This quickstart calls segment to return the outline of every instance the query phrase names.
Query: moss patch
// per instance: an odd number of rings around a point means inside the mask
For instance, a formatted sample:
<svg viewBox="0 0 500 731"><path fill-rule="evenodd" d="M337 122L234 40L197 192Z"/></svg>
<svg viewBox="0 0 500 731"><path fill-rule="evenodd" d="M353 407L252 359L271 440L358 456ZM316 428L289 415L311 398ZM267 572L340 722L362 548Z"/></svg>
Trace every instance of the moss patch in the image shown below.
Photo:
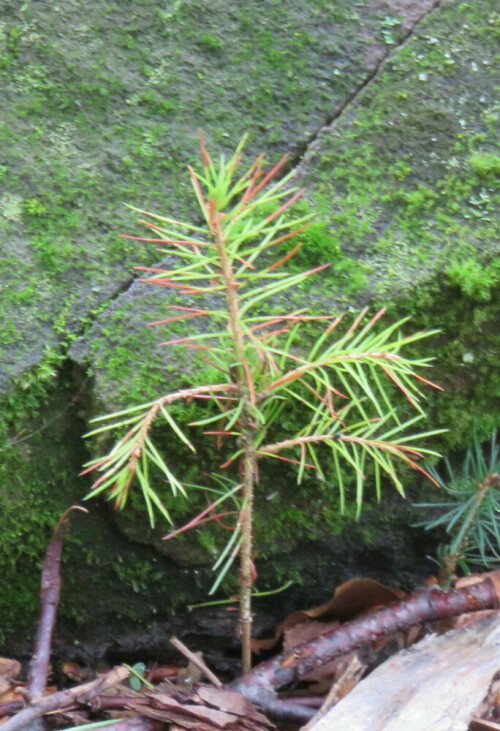
<svg viewBox="0 0 500 731"><path fill-rule="evenodd" d="M499 116L494 94L493 76L497 61L496 14L492 2L486 1L475 4L459 3L443 6L421 22L415 35L384 67L384 71L360 96L338 123L325 130L302 166L303 181L310 188L312 203L323 208L328 204L330 212L328 223L350 252L370 266L369 288L379 301L388 301L453 262L484 257L487 262L498 256L499 222L494 212L499 200L497 147L499 136Z"/></svg>
<svg viewBox="0 0 500 731"><path fill-rule="evenodd" d="M69 504L81 504L87 481L76 476L87 456L82 440L82 406L88 385L76 377L71 363L66 362L59 372L44 378L43 387L18 388L9 395L10 417L4 417L0 424L2 450L0 454L0 517L2 574L0 647L18 647L18 652L29 652L36 625L41 564L53 527ZM184 609L189 602L202 601L206 595L207 569L201 569L189 575L166 557L141 544L132 545L117 528L107 507L91 504L89 516L73 513L64 548L62 588L57 637L99 640L114 639L116 622L132 631L140 618L143 630L169 613ZM171 599L167 614L164 609L166 582Z"/></svg>

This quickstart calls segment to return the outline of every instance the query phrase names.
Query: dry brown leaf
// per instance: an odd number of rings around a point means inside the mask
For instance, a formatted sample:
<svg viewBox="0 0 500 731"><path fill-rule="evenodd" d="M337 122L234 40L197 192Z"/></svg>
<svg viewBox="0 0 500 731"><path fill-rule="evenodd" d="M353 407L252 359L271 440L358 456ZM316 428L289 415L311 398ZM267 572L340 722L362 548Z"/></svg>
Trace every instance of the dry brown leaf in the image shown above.
<svg viewBox="0 0 500 731"><path fill-rule="evenodd" d="M25 701L25 696L19 690L17 686L10 685L4 692L0 693L0 704L10 703L17 701Z"/></svg>
<svg viewBox="0 0 500 731"><path fill-rule="evenodd" d="M196 731L213 731L213 726L202 724L199 719L181 714L177 714L173 711L169 711L154 709L150 707L141 707L141 714L151 719L160 721L166 724L172 724L169 728L192 729L196 729Z"/></svg>
<svg viewBox="0 0 500 731"><path fill-rule="evenodd" d="M500 723L494 722L489 720L479 719L472 719L470 727L470 731L500 731Z"/></svg>
<svg viewBox="0 0 500 731"><path fill-rule="evenodd" d="M285 629L283 639L283 649L287 651L300 644L315 639L321 635L332 630L337 629L340 625L339 621L321 622L314 620L305 622L303 621Z"/></svg>
<svg viewBox="0 0 500 731"><path fill-rule="evenodd" d="M357 578L348 581L337 587L332 598L328 603L308 612L309 616L325 618L330 617L343 621L348 621L364 613L390 604L403 598L407 595L402 590L392 588L370 578Z"/></svg>
<svg viewBox="0 0 500 731"><path fill-rule="evenodd" d="M326 632L336 629L340 626L340 622L336 621L326 622L321 622L314 620L296 624L286 629L284 633L283 646L284 650L287 651L298 645L315 639ZM317 685L309 689L314 693L319 695L327 691L330 687L332 683L336 681L345 670L347 664L352 656L352 653L324 664L314 670L302 679L307 682L313 682Z"/></svg>
<svg viewBox="0 0 500 731"><path fill-rule="evenodd" d="M133 701L127 706L142 715L170 725L170 730L178 726L181 730L214 731L221 729L233 731L270 731L276 727L249 702L237 692L205 685L201 685L196 692L188 693L174 689L170 693L155 691L142 697L141 701Z"/></svg>
<svg viewBox="0 0 500 731"><path fill-rule="evenodd" d="M151 703L153 707L159 710L173 711L178 713L208 721L219 728L224 728L235 720L234 715L201 705L197 705L189 703L180 703L171 696L162 693L151 695Z"/></svg>
<svg viewBox="0 0 500 731"><path fill-rule="evenodd" d="M452 618L450 624L450 628L455 629L469 625L483 618L493 614L497 614L499 610L481 610L483 611L472 612L467 614L463 614Z"/></svg>
<svg viewBox="0 0 500 731"><path fill-rule="evenodd" d="M0 703L10 702L12 700L17 700L14 689L16 684L13 679L20 673L20 665L17 661L6 658L0 658Z"/></svg>
<svg viewBox="0 0 500 731"><path fill-rule="evenodd" d="M496 589L500 584L500 570L494 570L496 571L487 572L479 574L472 574L468 576L459 578L455 584L456 588L462 588L473 585L482 581L488 578L493 582Z"/></svg>
<svg viewBox="0 0 500 731"><path fill-rule="evenodd" d="M263 650L273 649L287 629L299 623L307 622L313 619L322 620L337 620L341 622L348 621L366 612L388 605L407 596L402 590L392 588L370 578L356 578L345 582L336 588L330 600L322 605L305 610L299 610L289 614L277 628L274 638L252 641L252 649L255 654L259 654Z"/></svg>
<svg viewBox="0 0 500 731"><path fill-rule="evenodd" d="M180 666L166 665L160 666L155 666L150 669L145 677L149 682L154 683L159 683L166 679L172 678L178 676L182 669Z"/></svg>
<svg viewBox="0 0 500 731"><path fill-rule="evenodd" d="M419 639L421 632L422 628L419 624L414 626L410 627L406 634L405 647L409 647L415 643Z"/></svg>
<svg viewBox="0 0 500 731"><path fill-rule="evenodd" d="M78 684L81 684L93 679L96 675L89 668L83 667L78 664L74 662L65 662L62 666L62 671L65 675Z"/></svg>
<svg viewBox="0 0 500 731"><path fill-rule="evenodd" d="M203 674L199 666L190 660L188 663L187 667L181 668L177 676L175 685L179 688L192 688L200 682ZM200 652L196 652L192 654L202 660L204 655Z"/></svg>
<svg viewBox="0 0 500 731"><path fill-rule="evenodd" d="M236 719L233 714L204 706L193 705L185 708L197 718L221 729L233 724Z"/></svg>
<svg viewBox="0 0 500 731"><path fill-rule="evenodd" d="M198 699L202 702L238 716L244 716L249 711L249 703L242 695L236 692L223 689L216 688L209 686L201 686L194 697L194 699Z"/></svg>
<svg viewBox="0 0 500 731"><path fill-rule="evenodd" d="M0 657L0 677L8 681L12 680L17 677L20 673L21 667L20 663L16 660L8 658Z"/></svg>

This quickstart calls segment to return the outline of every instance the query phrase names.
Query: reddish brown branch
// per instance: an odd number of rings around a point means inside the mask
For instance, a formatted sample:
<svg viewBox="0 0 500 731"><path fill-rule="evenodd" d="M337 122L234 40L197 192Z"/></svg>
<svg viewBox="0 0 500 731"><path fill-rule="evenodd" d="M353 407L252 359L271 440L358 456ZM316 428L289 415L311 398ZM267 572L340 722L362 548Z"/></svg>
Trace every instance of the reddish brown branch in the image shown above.
<svg viewBox="0 0 500 731"><path fill-rule="evenodd" d="M62 549L64 541L64 529L68 521L69 513L74 509L88 513L86 509L76 506L72 506L63 514L56 527L52 538L48 545L44 559L41 579L40 600L40 613L37 631L34 654L30 662L28 684L28 693L31 701L36 701L44 695L47 679L53 635L60 593L60 568Z"/></svg>
<svg viewBox="0 0 500 731"><path fill-rule="evenodd" d="M481 582L461 589L455 589L445 592L438 589L431 589L416 593L403 601L348 622L314 640L299 645L255 667L251 672L230 684L231 689L238 691L264 711L273 715L281 715L284 703L276 698L275 690L298 680L320 666L365 644L373 642L393 633L425 622L485 609L500 607L499 597L493 582L489 578ZM297 709L302 720L306 714L306 709Z"/></svg>
<svg viewBox="0 0 500 731"><path fill-rule="evenodd" d="M51 712L60 710L72 705L77 700L81 703L87 703L104 691L120 683L130 675L130 671L123 667L118 667L105 675L85 684L61 691L54 694L45 696L36 703L26 708L2 724L2 731L15 731L24 727L46 714Z"/></svg>
<svg viewBox="0 0 500 731"><path fill-rule="evenodd" d="M0 719L5 716L12 715L17 712L21 710L24 706L23 701L19 700L15 700L0 704Z"/></svg>

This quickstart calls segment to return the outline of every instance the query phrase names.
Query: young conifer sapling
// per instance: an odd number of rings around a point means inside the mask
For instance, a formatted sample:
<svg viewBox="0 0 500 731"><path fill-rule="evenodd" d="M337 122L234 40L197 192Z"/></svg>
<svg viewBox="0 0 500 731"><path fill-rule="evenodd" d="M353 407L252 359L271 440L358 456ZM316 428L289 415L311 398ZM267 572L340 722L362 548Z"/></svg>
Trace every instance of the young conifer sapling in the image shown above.
<svg viewBox="0 0 500 731"><path fill-rule="evenodd" d="M104 493L122 509L134 484L140 489L152 526L157 512L170 522L170 515L160 493L166 478L173 495L188 495L190 487L176 474L175 460L167 460L152 440L151 427L162 419L180 441L195 451L185 427L203 427L227 453L220 469L235 478L223 481L227 488L183 529L220 517L219 506L226 500L239 501L233 533L216 565L219 570L216 587L237 555L240 560L239 591L243 673L251 667L252 589L255 579L252 539L254 492L259 482L259 464L269 458L296 464L299 485L305 470L314 470L321 480L327 467L334 473L342 509L345 503L344 467L355 475L357 511L362 507L366 464L371 462L375 492L379 495L384 474L402 494L403 488L396 466L400 462L425 473L419 461L433 452L420 446L421 440L438 432L409 432L424 416L422 386L436 386L419 373L430 364L427 358L409 358L404 353L408 346L432 333L402 334L404 320L380 328L381 310L371 317L365 309L346 325L342 314L315 315L302 308L277 313L282 293L299 286L329 265L325 263L302 273L287 272L287 264L301 248L300 235L308 225L309 216L292 216L291 209L304 192L288 185L292 174L282 175L286 157L267 172L262 154L240 175L244 139L232 157L212 161L201 136L201 170L188 169L204 224L196 225L138 209L151 237L126 237L156 244L175 264L169 268L142 268L148 281L177 294L166 319L150 324L165 325L182 318L197 324L190 336L168 339L166 346L189 348L201 367L221 375L218 381L202 382L159 396L156 400L95 419L96 426L88 437L108 432L123 433L108 454L90 461L83 473L98 472L88 496ZM190 399L213 407L209 416L181 427L170 413L172 404ZM395 396L398 390L412 406L416 416L403 422L398 415ZM322 328L312 344L306 335L313 323ZM297 423L294 433L282 433L282 424ZM283 254L283 244L294 239L298 240ZM270 432L275 440L265 441Z"/></svg>

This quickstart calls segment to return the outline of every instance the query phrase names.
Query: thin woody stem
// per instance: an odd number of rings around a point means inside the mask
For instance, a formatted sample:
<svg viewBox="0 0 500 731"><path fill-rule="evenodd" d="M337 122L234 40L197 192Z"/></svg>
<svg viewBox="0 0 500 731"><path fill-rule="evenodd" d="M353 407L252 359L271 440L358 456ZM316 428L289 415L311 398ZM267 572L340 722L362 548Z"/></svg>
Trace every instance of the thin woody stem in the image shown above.
<svg viewBox="0 0 500 731"><path fill-rule="evenodd" d="M303 445L310 443L316 443L328 441L331 441L336 438L339 438L343 435L330 433L331 434L315 435L297 437L282 441L277 443L260 446L257 453L261 455L279 453L281 450Z"/></svg>
<svg viewBox="0 0 500 731"><path fill-rule="evenodd" d="M221 213L217 211L210 211L210 227L214 236L220 262L222 276L224 280L226 299L229 311L229 326L233 340L236 359L237 381L248 390L249 394L254 393L254 386L245 352L245 345L243 332L241 326L241 320L237 290L239 285L235 277L232 265L226 247L226 243L221 224Z"/></svg>
<svg viewBox="0 0 500 731"><path fill-rule="evenodd" d="M450 554L445 557L438 578L440 585L448 588L455 574L457 564L464 548L466 547L470 531L490 487L500 488L500 475L493 473L486 476L484 480L477 485L477 492L470 510L464 523L460 530L461 535L461 539Z"/></svg>
<svg viewBox="0 0 500 731"><path fill-rule="evenodd" d="M216 244L229 314L228 326L233 340L235 360L233 375L239 390L239 395L243 402L243 407L240 419L241 444L244 450L240 463L242 474L242 496L244 507L242 522L242 543L240 551L240 622L242 645L242 672L246 674L251 668L251 643L252 621L251 593L254 577L252 556L253 550L253 499L257 464L254 446L256 430L252 416L253 407L256 401L254 381L245 351L245 338L242 327L238 293L238 285L227 249L222 224L222 213L216 210L215 202L209 200L206 207L209 212L209 225Z"/></svg>
<svg viewBox="0 0 500 731"><path fill-rule="evenodd" d="M411 455L415 458L420 458L422 455L421 451L402 445L384 440L371 439L345 434L341 432L332 432L332 433L303 436L293 438L276 443L261 446L258 450L258 455L273 454L278 453L284 449L303 445L313 443L327 442L335 440L346 442L351 442L380 448L392 454L395 454L404 459L406 454Z"/></svg>
<svg viewBox="0 0 500 731"><path fill-rule="evenodd" d="M242 522L242 543L240 553L240 618L242 649L242 672L247 673L251 668L251 649L252 617L251 594L254 578L252 551L253 547L253 499L255 475L255 456L251 439L251 430L247 431L248 440L243 458L243 487L245 504Z"/></svg>

